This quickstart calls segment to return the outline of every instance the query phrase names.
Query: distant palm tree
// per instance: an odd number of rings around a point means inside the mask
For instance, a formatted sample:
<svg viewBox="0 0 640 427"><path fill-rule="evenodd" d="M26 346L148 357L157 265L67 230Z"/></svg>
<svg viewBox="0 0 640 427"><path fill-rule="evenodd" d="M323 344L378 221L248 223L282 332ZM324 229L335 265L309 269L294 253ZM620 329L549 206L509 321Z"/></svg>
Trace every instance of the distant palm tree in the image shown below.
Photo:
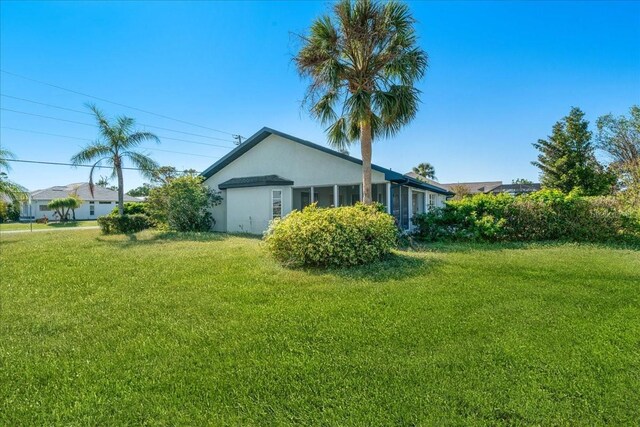
<svg viewBox="0 0 640 427"><path fill-rule="evenodd" d="M427 54L417 46L417 36L413 25L415 21L410 12L407 5L393 1L383 3L369 0L341 0L333 6L333 16L323 16L313 22L309 36L302 36L303 46L294 59L300 75L311 80L305 100L310 107L310 113L324 125L328 125L327 131L329 144L341 150L359 139L361 147L363 178L363 203L372 204L371 187L371 167L372 143L376 138L393 136L415 117L419 101L419 92L413 85L424 75L427 65Z"/></svg>
<svg viewBox="0 0 640 427"><path fill-rule="evenodd" d="M9 150L0 148L0 196L5 196L9 198L12 204L17 204L26 198L27 189L8 179L8 175L7 172L11 170L9 160L15 158L15 155Z"/></svg>
<svg viewBox="0 0 640 427"><path fill-rule="evenodd" d="M94 162L89 175L90 190L93 196L93 174L96 167L105 164L113 168L112 176L117 176L118 186L118 211L121 216L124 210L123 166L126 159L133 167L138 168L143 176L150 178L154 170L158 168L158 164L148 156L134 149L142 142L147 141L161 142L157 136L149 132L134 131L135 119L124 116L118 116L115 121L110 122L101 110L92 104L87 104L88 108L94 113L99 129L100 139L90 144L70 159L74 165L80 165L89 162Z"/></svg>
<svg viewBox="0 0 640 427"><path fill-rule="evenodd" d="M430 163L424 162L412 168L413 172L419 177L426 178L434 180L436 179L435 172L435 168Z"/></svg>

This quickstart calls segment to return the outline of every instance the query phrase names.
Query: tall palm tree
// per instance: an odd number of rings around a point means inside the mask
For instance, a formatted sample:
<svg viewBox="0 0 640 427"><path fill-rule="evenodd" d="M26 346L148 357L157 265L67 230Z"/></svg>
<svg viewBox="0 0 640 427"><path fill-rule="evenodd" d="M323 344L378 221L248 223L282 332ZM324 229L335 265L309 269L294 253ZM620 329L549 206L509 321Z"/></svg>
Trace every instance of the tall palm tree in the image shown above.
<svg viewBox="0 0 640 427"><path fill-rule="evenodd" d="M10 151L6 149L0 148L0 196L5 196L9 198L12 204L16 204L26 199L27 189L8 179L8 173L11 169L9 162L10 159L14 159L15 155Z"/></svg>
<svg viewBox="0 0 640 427"><path fill-rule="evenodd" d="M419 91L413 86L425 73L427 65L427 54L417 46L417 38L414 27L415 21L406 5L395 1L381 3L370 0L341 0L333 6L333 16L326 15L314 21L307 36L302 36L302 47L294 59L300 76L311 80L304 103L309 105L311 115L325 125L329 143L340 150L359 140L363 164L363 203L371 203L371 164L372 142L381 137L391 137L415 117L419 101Z"/></svg>
<svg viewBox="0 0 640 427"><path fill-rule="evenodd" d="M101 110L92 104L87 104L88 108L93 112L99 128L100 139L88 145L70 159L74 165L80 165L89 162L94 162L89 175L90 190L93 196L93 174L96 167L104 164L113 168L112 176L117 176L118 186L118 209L121 216L124 211L123 165L126 159L133 167L138 168L143 176L150 178L153 172L159 165L147 155L136 150L137 145L145 141L161 142L154 133L135 131L135 119L124 116L119 116L113 121L109 121Z"/></svg>
<svg viewBox="0 0 640 427"><path fill-rule="evenodd" d="M436 179L435 172L435 168L431 164L427 162L423 162L418 164L417 166L412 168L413 172L419 177L426 178L434 180Z"/></svg>

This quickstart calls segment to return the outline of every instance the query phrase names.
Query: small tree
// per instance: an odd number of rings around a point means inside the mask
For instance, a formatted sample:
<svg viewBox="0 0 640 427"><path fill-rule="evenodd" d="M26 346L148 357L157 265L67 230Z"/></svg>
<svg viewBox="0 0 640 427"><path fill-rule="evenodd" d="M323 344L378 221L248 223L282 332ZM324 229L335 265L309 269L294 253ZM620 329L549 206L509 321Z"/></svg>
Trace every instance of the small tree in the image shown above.
<svg viewBox="0 0 640 427"><path fill-rule="evenodd" d="M12 205L19 205L20 202L26 200L26 196L27 190L20 185L10 180L7 173L11 170L9 163L10 160L15 158L15 156L11 151L0 148L0 196L6 196L10 201Z"/></svg>
<svg viewBox="0 0 640 427"><path fill-rule="evenodd" d="M154 220L160 223L165 223L170 229L178 231L208 231L214 224L210 209L219 204L222 200L221 196L203 184L203 177L192 175L185 175L173 179L162 186L151 190L148 198L149 210Z"/></svg>
<svg viewBox="0 0 640 427"><path fill-rule="evenodd" d="M135 119L124 116L120 116L114 121L107 118L102 111L92 104L87 104L95 117L99 129L100 139L88 145L70 159L74 165L82 165L88 162L94 162L89 174L90 190L93 194L93 175L95 168L104 163L112 168L118 182L118 203L119 213L123 215L124 205L124 195L123 172L124 162L127 161L141 172L143 176L149 177L158 167L157 163L145 154L137 150L140 143L148 141L160 142L157 136L149 132L135 131Z"/></svg>
<svg viewBox="0 0 640 427"><path fill-rule="evenodd" d="M621 186L633 204L640 205L640 106L635 105L630 108L630 116L615 117L610 114L600 117L597 121L598 133L597 137L598 147L608 154L611 160L610 167L617 175Z"/></svg>
<svg viewBox="0 0 640 427"><path fill-rule="evenodd" d="M512 179L512 184L532 184L534 183L530 180L523 178Z"/></svg>
<svg viewBox="0 0 640 427"><path fill-rule="evenodd" d="M435 168L431 164L427 162L423 162L412 168L413 172L420 178L430 179L435 180L436 178L435 172Z"/></svg>
<svg viewBox="0 0 640 427"><path fill-rule="evenodd" d="M61 221L67 221L70 211L74 210L78 208L82 205L82 200L78 197L73 195L65 198L59 198L51 200L48 204L48 208L54 210L57 214Z"/></svg>
<svg viewBox="0 0 640 427"><path fill-rule="evenodd" d="M615 181L615 176L605 170L595 157L595 148L591 140L593 135L588 129L589 122L584 119L584 113L578 108L573 107L569 114L553 126L552 135L546 140L541 139L532 145L540 151L537 161L531 162L541 170L541 179L543 187L560 190L567 194L576 188L586 195L601 195L610 193Z"/></svg>
<svg viewBox="0 0 640 427"><path fill-rule="evenodd" d="M467 185L461 184L453 184L455 185L451 185L449 189L455 194L453 198L455 200L460 200L466 197L471 195L471 191L469 187Z"/></svg>

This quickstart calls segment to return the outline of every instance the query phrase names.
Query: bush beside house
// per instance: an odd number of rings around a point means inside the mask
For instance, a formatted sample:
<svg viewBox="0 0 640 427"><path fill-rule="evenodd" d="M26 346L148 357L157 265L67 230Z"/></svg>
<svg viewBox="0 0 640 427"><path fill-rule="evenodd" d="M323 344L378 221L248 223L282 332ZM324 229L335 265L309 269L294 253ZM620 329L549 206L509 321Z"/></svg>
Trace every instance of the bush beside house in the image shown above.
<svg viewBox="0 0 640 427"><path fill-rule="evenodd" d="M294 211L282 219L275 219L265 233L266 246L276 259L286 265L297 267L304 266L319 266L342 267L368 263L379 259L388 254L396 245L398 231L392 216L382 211L379 205L366 205L358 204L354 206L333 208L319 208L314 204L301 211Z"/></svg>
<svg viewBox="0 0 640 427"><path fill-rule="evenodd" d="M417 227L416 235L426 241L450 240L469 241L531 241L554 240L587 241L603 241L640 235L640 214L613 197L584 197L575 193L565 194L557 190L543 190L529 195L516 197L505 194L494 195L482 194L454 201L449 201L443 208L415 216L412 220Z"/></svg>

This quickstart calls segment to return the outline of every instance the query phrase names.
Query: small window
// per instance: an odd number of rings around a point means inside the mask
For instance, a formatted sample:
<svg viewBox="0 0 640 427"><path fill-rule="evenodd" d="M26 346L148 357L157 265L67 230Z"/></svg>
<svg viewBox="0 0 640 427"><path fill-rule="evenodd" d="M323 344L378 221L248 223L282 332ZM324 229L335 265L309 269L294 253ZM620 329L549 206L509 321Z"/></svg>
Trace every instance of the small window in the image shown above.
<svg viewBox="0 0 640 427"><path fill-rule="evenodd" d="M436 195L432 193L430 193L428 199L428 204L429 210L432 210L436 205Z"/></svg>
<svg viewBox="0 0 640 427"><path fill-rule="evenodd" d="M49 207L47 206L49 205L39 205L39 211L43 212L50 211Z"/></svg>
<svg viewBox="0 0 640 427"><path fill-rule="evenodd" d="M282 190L272 190L272 219L282 217Z"/></svg>
<svg viewBox="0 0 640 427"><path fill-rule="evenodd" d="M112 203L109 201L100 201L99 204L104 204L109 205Z"/></svg>

